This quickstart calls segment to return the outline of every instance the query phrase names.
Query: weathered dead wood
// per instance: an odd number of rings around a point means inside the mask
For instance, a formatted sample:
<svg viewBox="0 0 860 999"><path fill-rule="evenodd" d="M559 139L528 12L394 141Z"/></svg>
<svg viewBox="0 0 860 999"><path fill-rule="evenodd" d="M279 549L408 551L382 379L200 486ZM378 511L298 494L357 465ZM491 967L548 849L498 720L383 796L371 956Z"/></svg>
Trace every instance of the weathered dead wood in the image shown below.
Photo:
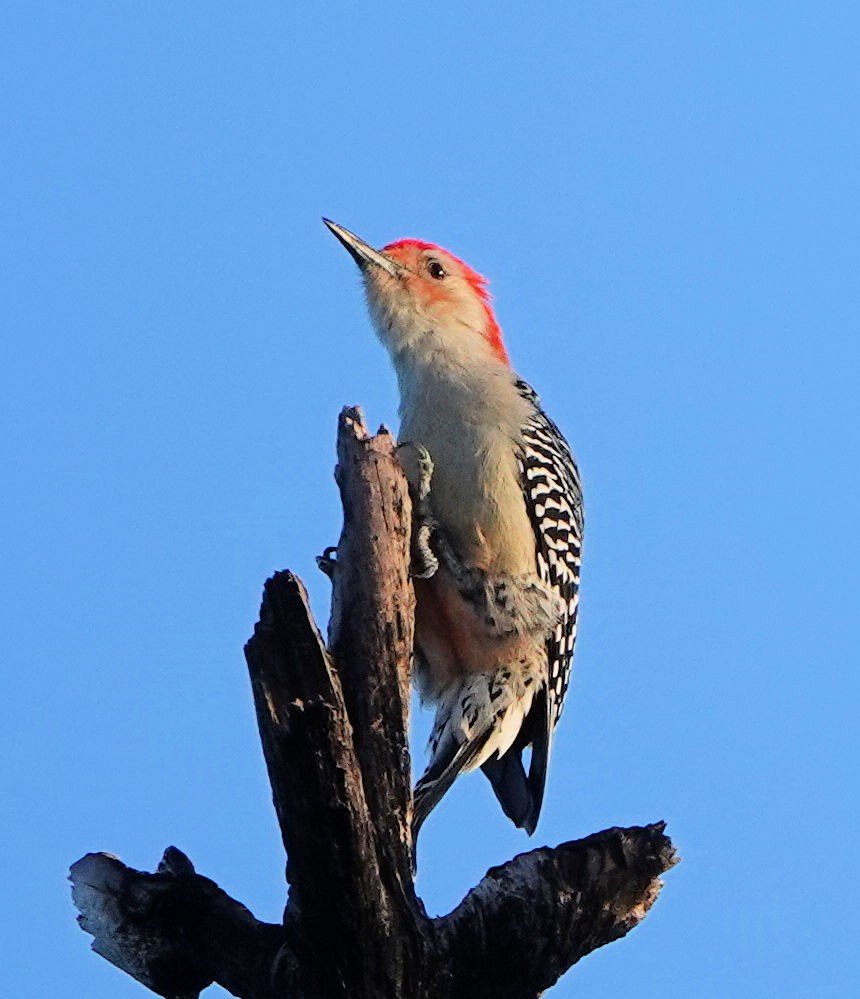
<svg viewBox="0 0 860 999"><path fill-rule="evenodd" d="M352 727L347 714L339 673L334 668L312 618L303 585L291 573L279 573L266 586L260 620L246 650L259 727L277 813L288 858L287 876L291 890L284 921L296 961L308 969L318 968L323 980L315 983L319 995L333 994L325 979L340 977L339 961L328 961L329 954L337 954L362 984L385 954L385 939L381 934L381 920L387 924L387 893L381 878L374 828L365 795L363 775L356 754Z"/></svg>
<svg viewBox="0 0 860 999"><path fill-rule="evenodd" d="M342 677L347 708L355 733L355 744L379 848L386 856L383 870L388 898L394 907L390 915L408 920L415 915L416 900L412 888L411 850L412 796L408 733L415 598L409 574L412 507L405 478L396 459L394 438L385 430L369 438L359 409L344 409L339 425L336 475L344 510L344 522L333 577L332 613L329 628L329 647Z"/></svg>
<svg viewBox="0 0 860 999"><path fill-rule="evenodd" d="M494 868L449 916L437 921L453 987L447 995L452 999L534 999L587 953L624 935L644 918L662 887L660 875L676 863L674 848L664 833L664 822L645 827L613 828L552 849L544 847L518 856L500 867Z"/></svg>
<svg viewBox="0 0 860 999"><path fill-rule="evenodd" d="M285 994L282 990L290 971L283 954L284 927L262 923L209 879L196 874L188 858L172 846L166 850L155 874L143 873L129 868L108 853L88 854L71 867L73 901L81 913L78 920L81 928L95 937L91 948L158 994L176 999L193 999L214 980L240 999L271 999ZM278 982L271 975L276 968Z"/></svg>
<svg viewBox="0 0 860 999"><path fill-rule="evenodd" d="M213 981L244 999L359 997L393 999L535 998L584 954L626 933L643 918L660 889L659 876L676 861L662 825L608 830L579 841L530 851L491 871L450 915L430 920L416 896L411 876L410 765L406 738L414 594L408 577L410 508L406 484L387 432L369 438L358 410L344 410L339 426L337 475L346 516L333 571L333 610L327 651L311 615L302 583L290 573L279 573L266 583L260 620L246 650L259 727L276 811L288 857L289 898L282 927L260 923L241 905L194 871L188 859L171 847L154 875L133 871L106 854L90 854L72 867L73 897L97 951L162 996L191 997Z"/></svg>

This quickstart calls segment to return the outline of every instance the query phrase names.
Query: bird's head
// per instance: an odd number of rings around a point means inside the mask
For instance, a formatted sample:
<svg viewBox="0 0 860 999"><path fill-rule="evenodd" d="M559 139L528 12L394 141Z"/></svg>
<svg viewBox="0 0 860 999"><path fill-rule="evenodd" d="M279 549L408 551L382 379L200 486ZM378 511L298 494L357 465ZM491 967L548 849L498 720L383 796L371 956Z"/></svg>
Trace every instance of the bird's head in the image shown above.
<svg viewBox="0 0 860 999"><path fill-rule="evenodd" d="M480 352L505 364L509 363L499 327L492 310L486 279L453 254L433 244L413 239L402 239L377 250L341 226L324 218L325 223L350 253L362 271L371 315L379 335L397 363L398 354L440 350L454 354L465 351L467 356Z"/></svg>

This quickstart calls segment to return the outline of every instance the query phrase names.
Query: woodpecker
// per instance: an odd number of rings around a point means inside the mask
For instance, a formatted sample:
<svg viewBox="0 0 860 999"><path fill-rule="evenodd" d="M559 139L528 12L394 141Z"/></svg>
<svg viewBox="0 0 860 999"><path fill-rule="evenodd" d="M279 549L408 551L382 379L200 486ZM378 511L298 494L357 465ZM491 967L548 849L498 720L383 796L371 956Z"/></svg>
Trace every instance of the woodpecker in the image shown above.
<svg viewBox="0 0 860 999"><path fill-rule="evenodd" d="M322 220L350 253L362 273L371 320L393 363L400 389L400 451L420 520L412 569L416 594L415 673L421 697L437 706L429 747L430 763L415 788L413 834L460 773L482 767L506 815L518 826L533 834L541 809L552 738L568 685L577 624L583 510L580 476L570 448L554 422L543 412L536 392L513 372L492 307L486 279L451 253L431 243L405 238L377 250L343 227L326 219ZM528 775L521 754L530 745Z"/></svg>

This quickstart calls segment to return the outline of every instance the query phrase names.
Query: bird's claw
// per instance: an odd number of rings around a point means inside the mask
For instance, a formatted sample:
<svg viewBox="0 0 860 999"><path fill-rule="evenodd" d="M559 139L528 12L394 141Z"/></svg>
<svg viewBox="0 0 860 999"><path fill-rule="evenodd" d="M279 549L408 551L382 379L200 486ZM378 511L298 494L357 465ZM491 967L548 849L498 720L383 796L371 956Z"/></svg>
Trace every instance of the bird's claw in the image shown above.
<svg viewBox="0 0 860 999"><path fill-rule="evenodd" d="M322 554L316 557L317 566L329 579L333 578L334 572L337 565L337 559L334 557L338 551L336 546L328 546Z"/></svg>
<svg viewBox="0 0 860 999"><path fill-rule="evenodd" d="M414 579L429 579L438 571L439 561L431 546L431 541L437 526L430 509L430 498L433 461L427 449L421 445L411 442L404 442L397 446L397 458L406 475L413 504L413 526L410 573Z"/></svg>
<svg viewBox="0 0 860 999"><path fill-rule="evenodd" d="M410 568L410 573L413 578L422 579L428 579L435 575L439 566L439 561L431 546L431 540L435 526L434 522L428 519L416 519L413 528Z"/></svg>
<svg viewBox="0 0 860 999"><path fill-rule="evenodd" d="M417 505L423 503L429 495L433 469L433 461L428 451L424 446L411 442L403 442L398 445L396 451L397 459L406 475L413 501Z"/></svg>

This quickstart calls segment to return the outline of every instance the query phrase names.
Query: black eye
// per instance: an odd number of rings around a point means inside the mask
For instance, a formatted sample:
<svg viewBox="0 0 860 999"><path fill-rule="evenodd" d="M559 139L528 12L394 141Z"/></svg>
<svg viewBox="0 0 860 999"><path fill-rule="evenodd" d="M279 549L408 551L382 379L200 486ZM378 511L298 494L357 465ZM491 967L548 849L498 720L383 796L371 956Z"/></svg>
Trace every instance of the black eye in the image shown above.
<svg viewBox="0 0 860 999"><path fill-rule="evenodd" d="M430 260L428 263L428 271L433 278L437 280L441 280L445 278L446 272L442 264L437 260Z"/></svg>

